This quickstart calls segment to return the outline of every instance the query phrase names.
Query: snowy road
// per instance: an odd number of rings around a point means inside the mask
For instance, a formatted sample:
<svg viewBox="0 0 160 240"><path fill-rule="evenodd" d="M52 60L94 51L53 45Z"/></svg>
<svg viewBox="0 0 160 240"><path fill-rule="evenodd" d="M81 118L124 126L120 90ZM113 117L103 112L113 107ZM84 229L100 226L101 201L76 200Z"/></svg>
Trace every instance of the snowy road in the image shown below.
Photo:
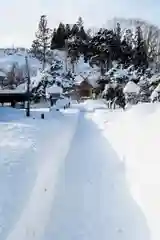
<svg viewBox="0 0 160 240"><path fill-rule="evenodd" d="M48 131L45 136L45 143L38 155L41 159L36 180L32 191L24 209L22 209L21 215L6 239L9 240L55 240L107 240L129 240L150 240L149 233L145 218L139 207L130 194L125 177L125 169L122 163L95 123L87 117L87 113L88 109L91 115L94 108L88 108L84 109L83 104L81 107L76 106L82 110L80 113L72 109L65 113L53 122L57 124L52 126L52 120L48 123Z"/></svg>
<svg viewBox="0 0 160 240"><path fill-rule="evenodd" d="M149 240L149 233L145 219L141 211L132 198L126 185L124 169L119 160L116 154L111 148L93 122L85 117L85 113L81 113L77 127L77 130L71 144L70 149L66 158L65 163L59 175L54 202L43 240L50 240L54 239L59 240L107 240L105 239L115 240L119 239L128 240L142 239Z"/></svg>

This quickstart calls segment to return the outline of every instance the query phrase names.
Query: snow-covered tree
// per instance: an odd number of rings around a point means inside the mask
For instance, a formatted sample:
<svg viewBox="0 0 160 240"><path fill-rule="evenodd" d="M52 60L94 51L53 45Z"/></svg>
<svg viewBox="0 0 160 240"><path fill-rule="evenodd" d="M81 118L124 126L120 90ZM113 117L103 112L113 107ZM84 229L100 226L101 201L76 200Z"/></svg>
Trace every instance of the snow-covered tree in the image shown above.
<svg viewBox="0 0 160 240"><path fill-rule="evenodd" d="M115 31L119 39L120 41L122 36L120 23L117 23Z"/></svg>
<svg viewBox="0 0 160 240"><path fill-rule="evenodd" d="M64 48L65 45L66 33L65 25L61 22L58 27L55 33L54 34L53 39L52 37L51 48L53 49L60 49ZM53 47L54 45L54 48Z"/></svg>
<svg viewBox="0 0 160 240"><path fill-rule="evenodd" d="M82 28L84 23L82 17L79 17L77 23L76 23L80 30L81 26Z"/></svg>
<svg viewBox="0 0 160 240"><path fill-rule="evenodd" d="M69 24L66 24L65 29L66 38L68 39L70 37L71 33L71 28Z"/></svg>
<svg viewBox="0 0 160 240"><path fill-rule="evenodd" d="M135 48L134 51L134 62L135 66L139 67L143 67L144 69L148 68L148 67L147 50L145 40L144 42L142 31L140 27L137 27L136 30Z"/></svg>
<svg viewBox="0 0 160 240"><path fill-rule="evenodd" d="M39 21L38 29L36 33L36 38L33 42L31 49L31 51L37 59L38 58L42 63L42 69L44 69L46 64L49 53L50 45L51 35L51 31L49 27L48 26L47 19L46 15L42 15L40 18L40 23Z"/></svg>

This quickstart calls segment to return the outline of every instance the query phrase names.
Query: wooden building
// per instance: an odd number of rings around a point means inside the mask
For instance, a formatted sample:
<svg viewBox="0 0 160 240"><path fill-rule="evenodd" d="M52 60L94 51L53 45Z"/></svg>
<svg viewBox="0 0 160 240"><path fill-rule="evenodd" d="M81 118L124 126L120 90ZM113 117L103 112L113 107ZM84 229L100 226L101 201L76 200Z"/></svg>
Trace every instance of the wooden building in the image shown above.
<svg viewBox="0 0 160 240"><path fill-rule="evenodd" d="M75 84L74 89L74 91L72 93L72 98L74 95L74 99L78 99L76 100L84 98L90 98L92 97L93 89L94 89L92 85L85 79L86 80L84 80L77 84Z"/></svg>
<svg viewBox="0 0 160 240"><path fill-rule="evenodd" d="M27 101L29 97L32 97L27 95L29 94L25 93L15 92L11 90L9 91L3 90L5 91L1 91L0 94L0 102L3 106L4 103L10 103L12 107L13 106L14 107L16 103L22 103L24 105L26 101Z"/></svg>
<svg viewBox="0 0 160 240"><path fill-rule="evenodd" d="M77 88L78 92L80 97L89 97L87 98L92 97L93 90L93 86L86 80L84 80L84 82L83 80Z"/></svg>

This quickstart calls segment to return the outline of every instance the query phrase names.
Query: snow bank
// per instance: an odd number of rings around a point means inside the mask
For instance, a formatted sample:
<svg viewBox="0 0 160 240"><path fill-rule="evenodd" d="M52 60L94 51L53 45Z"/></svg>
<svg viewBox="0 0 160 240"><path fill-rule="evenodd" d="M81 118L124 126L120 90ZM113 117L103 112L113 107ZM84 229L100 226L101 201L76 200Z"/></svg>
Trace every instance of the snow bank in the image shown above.
<svg viewBox="0 0 160 240"><path fill-rule="evenodd" d="M111 112L108 110L97 110L92 116L93 119L98 125L104 135L111 144L118 154L126 170L126 177L133 197L140 207L144 214L151 234L150 240L156 240L160 239L160 230L159 226L160 212L160 161L159 153L160 133L159 123L160 121L160 104L156 103L157 104L146 103L148 104L140 104L131 108L130 110L123 112L120 110Z"/></svg>
<svg viewBox="0 0 160 240"><path fill-rule="evenodd" d="M3 77L7 77L7 74L5 72L1 71L0 72L0 76Z"/></svg>
<svg viewBox="0 0 160 240"><path fill-rule="evenodd" d="M32 120L26 120L25 115L23 111L10 108L0 107L0 197L0 239L5 240L8 233L15 223L20 214L20 213L24 206L32 188L32 185L35 180L37 172L37 167L39 163L38 159L36 157L38 149L39 150L43 140L42 137L45 132L45 126L41 126L41 123L37 124L39 122ZM39 131L43 132L40 137Z"/></svg>
<svg viewBox="0 0 160 240"><path fill-rule="evenodd" d="M58 99L55 106L53 106L53 110L54 108L58 109L66 107L67 105L71 103L71 102L70 98L65 97L63 98Z"/></svg>

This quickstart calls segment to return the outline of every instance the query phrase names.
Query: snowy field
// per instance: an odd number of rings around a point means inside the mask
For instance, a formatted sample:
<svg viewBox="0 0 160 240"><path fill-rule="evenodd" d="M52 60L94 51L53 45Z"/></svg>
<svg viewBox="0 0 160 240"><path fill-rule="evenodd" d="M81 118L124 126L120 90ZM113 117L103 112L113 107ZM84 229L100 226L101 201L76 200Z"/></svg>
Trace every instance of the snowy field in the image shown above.
<svg viewBox="0 0 160 240"><path fill-rule="evenodd" d="M160 214L159 202L160 198L160 180L159 173L160 169L158 144L160 140L159 122L160 118L160 104L140 104L124 112L120 110L110 111L106 108L106 104L101 100L93 101L89 100L80 104L72 104L71 109L50 112L47 108L32 109L32 118L26 119L23 110L17 110L9 108L0 108L0 211L0 240L54 240L97 240L101 239L126 240L159 240L160 236L159 224ZM40 119L41 112L45 114L45 120Z"/></svg>

